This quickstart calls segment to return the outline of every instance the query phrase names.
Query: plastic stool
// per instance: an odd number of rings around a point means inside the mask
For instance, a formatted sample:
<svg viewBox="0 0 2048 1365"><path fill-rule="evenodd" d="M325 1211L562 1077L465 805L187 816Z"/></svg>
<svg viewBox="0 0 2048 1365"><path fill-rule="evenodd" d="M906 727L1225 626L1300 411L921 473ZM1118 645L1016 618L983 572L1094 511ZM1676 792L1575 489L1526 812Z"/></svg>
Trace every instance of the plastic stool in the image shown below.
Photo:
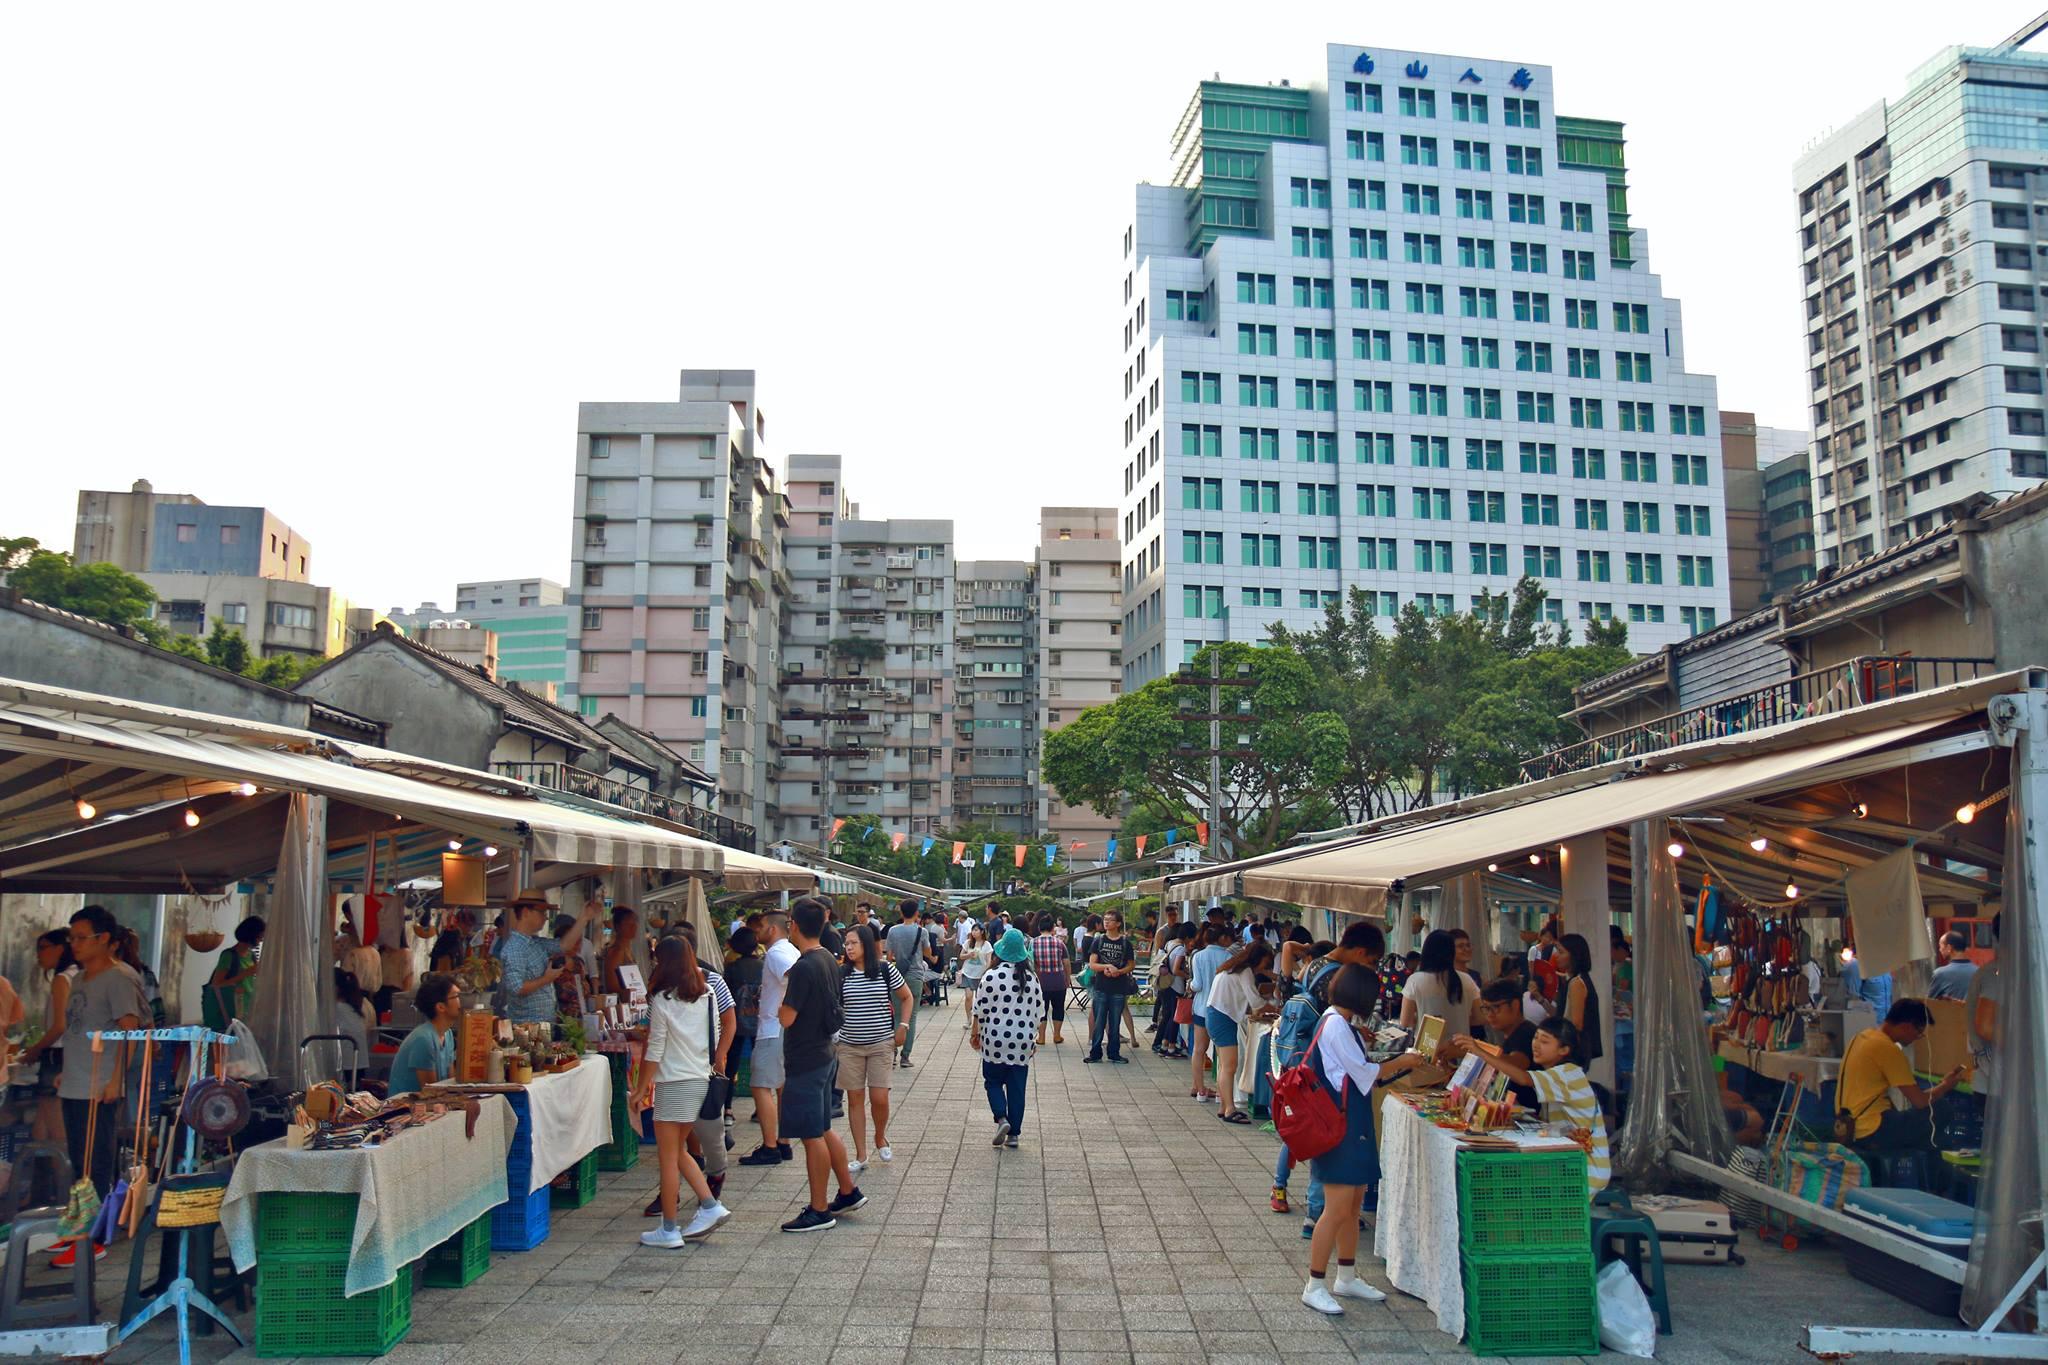
<svg viewBox="0 0 2048 1365"><path fill-rule="evenodd" d="M12 1176L4 1191L0 1191L0 1224L11 1223L20 1217L39 1218L56 1216L62 1212L73 1180L73 1172L65 1147L51 1142L19 1143L14 1153ZM38 1188L49 1191L53 1201L43 1205L24 1204L24 1198L33 1202ZM37 1175L47 1173L47 1183L38 1186Z"/></svg>
<svg viewBox="0 0 2048 1365"><path fill-rule="evenodd" d="M59 1326L87 1326L95 1322L94 1291L94 1257L87 1237L75 1257L68 1287L46 1286L32 1289L28 1283L31 1240L40 1236L58 1236L59 1218L16 1218L8 1243L3 1278L0 1282L0 1332Z"/></svg>
<svg viewBox="0 0 2048 1365"><path fill-rule="evenodd" d="M1619 1198L1603 1205L1601 1200L1595 1199L1595 1207L1615 1207L1617 1212L1593 1215L1591 1235L1597 1269L1613 1259L1625 1260L1633 1276L1644 1289L1656 1314L1661 1335L1673 1334L1660 1243L1656 1227L1648 1217L1634 1211L1625 1194L1618 1191L1602 1191L1619 1194ZM1649 1248L1650 1278L1645 1282L1642 1265L1643 1247ZM1609 1239L1622 1240L1624 1248L1619 1254L1609 1254Z"/></svg>

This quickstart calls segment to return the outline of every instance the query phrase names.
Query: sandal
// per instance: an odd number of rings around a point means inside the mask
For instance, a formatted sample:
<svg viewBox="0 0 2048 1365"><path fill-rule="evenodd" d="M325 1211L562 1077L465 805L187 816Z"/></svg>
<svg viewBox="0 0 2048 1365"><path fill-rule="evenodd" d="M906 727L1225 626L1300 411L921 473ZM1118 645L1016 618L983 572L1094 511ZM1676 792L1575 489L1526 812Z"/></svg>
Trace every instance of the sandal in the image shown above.
<svg viewBox="0 0 2048 1365"><path fill-rule="evenodd" d="M1218 1115L1219 1120L1228 1123L1243 1125L1249 1125L1251 1121L1249 1114L1240 1110L1226 1115L1222 1114Z"/></svg>

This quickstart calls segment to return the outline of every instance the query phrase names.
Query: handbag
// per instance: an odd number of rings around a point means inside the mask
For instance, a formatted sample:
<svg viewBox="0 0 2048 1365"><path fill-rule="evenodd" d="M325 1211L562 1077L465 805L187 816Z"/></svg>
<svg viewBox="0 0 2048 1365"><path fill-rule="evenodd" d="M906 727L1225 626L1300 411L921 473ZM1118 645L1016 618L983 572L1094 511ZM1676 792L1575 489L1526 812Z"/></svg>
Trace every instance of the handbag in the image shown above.
<svg viewBox="0 0 2048 1365"><path fill-rule="evenodd" d="M1190 995L1180 994L1175 1002L1174 1019L1177 1024L1190 1025L1194 1022L1192 999Z"/></svg>
<svg viewBox="0 0 2048 1365"><path fill-rule="evenodd" d="M699 1121L722 1119L731 1099L732 1079L714 1070L707 1080L706 1094L698 1116ZM709 1037L711 1054L715 1057L719 1034L719 1021L715 997L707 987L705 996L711 1020Z"/></svg>
<svg viewBox="0 0 2048 1365"><path fill-rule="evenodd" d="M1347 1126L1342 1107L1307 1059L1315 1053L1321 1030L1329 1024L1327 1014L1312 1039L1303 1061L1285 1070L1273 1083L1271 1112L1278 1133L1294 1161L1312 1160L1328 1153L1342 1144Z"/></svg>
<svg viewBox="0 0 2048 1365"><path fill-rule="evenodd" d="M100 1093L97 1081L98 1063L103 1044L97 1037L91 1039L92 1058L89 1069L90 1104L83 1166L68 1194L65 1209L58 1222L59 1239L74 1240L92 1228L98 1216L102 1199L90 1176L96 1150L96 1127L100 1104Z"/></svg>
<svg viewBox="0 0 2048 1365"><path fill-rule="evenodd" d="M1853 1114L1845 1107L1838 1108L1833 1120L1832 1133L1835 1141L1845 1146L1853 1146L1856 1141L1856 1127L1858 1120L1880 1101L1888 1098L1888 1090L1880 1090L1876 1096ZM1848 1055L1853 1055L1853 1043L1844 1059L1843 1070L1846 1070Z"/></svg>

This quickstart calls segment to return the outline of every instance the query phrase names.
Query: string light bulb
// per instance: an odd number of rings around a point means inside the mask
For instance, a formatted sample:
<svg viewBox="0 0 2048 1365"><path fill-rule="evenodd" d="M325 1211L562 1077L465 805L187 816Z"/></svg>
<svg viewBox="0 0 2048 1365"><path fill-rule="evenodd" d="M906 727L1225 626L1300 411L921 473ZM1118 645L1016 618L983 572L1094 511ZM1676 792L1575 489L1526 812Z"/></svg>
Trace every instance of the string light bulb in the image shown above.
<svg viewBox="0 0 2048 1365"><path fill-rule="evenodd" d="M1768 838L1759 832L1748 842L1753 851L1760 853L1765 852L1769 846Z"/></svg>
<svg viewBox="0 0 2048 1365"><path fill-rule="evenodd" d="M1667 847L1667 852L1671 858L1676 859L1683 858L1685 851L1685 845L1674 839Z"/></svg>
<svg viewBox="0 0 2048 1365"><path fill-rule="evenodd" d="M1958 823L1966 825L1971 824L1976 817L1977 807L1974 802L1967 802L1956 809L1955 818Z"/></svg>
<svg viewBox="0 0 2048 1365"><path fill-rule="evenodd" d="M1853 948L1845 944L1840 951L1840 958L1843 963L1849 963L1855 961L1855 952Z"/></svg>
<svg viewBox="0 0 2048 1365"><path fill-rule="evenodd" d="M1496 862L1491 862L1487 864L1487 871L1491 873L1499 871L1499 864Z"/></svg>
<svg viewBox="0 0 2048 1365"><path fill-rule="evenodd" d="M1859 820L1867 819L1871 810L1866 802L1858 801L1851 807L1853 815Z"/></svg>
<svg viewBox="0 0 2048 1365"><path fill-rule="evenodd" d="M1533 866L1541 865L1542 860L1542 855L1532 852L1528 857L1528 862Z"/></svg>
<svg viewBox="0 0 2048 1365"><path fill-rule="evenodd" d="M189 828L197 828L201 822L201 817L198 811L188 806L183 813L183 822Z"/></svg>
<svg viewBox="0 0 2048 1365"><path fill-rule="evenodd" d="M76 803L76 813L81 820L90 821L97 817L97 808L90 802L80 798Z"/></svg>
<svg viewBox="0 0 2048 1365"><path fill-rule="evenodd" d="M497 856L499 851L497 847L492 845L486 845L483 850L483 855L488 858Z"/></svg>
<svg viewBox="0 0 2048 1365"><path fill-rule="evenodd" d="M244 797L252 797L257 794L258 789L253 782L245 781L236 788L238 794Z"/></svg>
<svg viewBox="0 0 2048 1365"><path fill-rule="evenodd" d="M448 850L452 852L459 852L463 846L459 839L450 839L447 844Z"/></svg>
<svg viewBox="0 0 2048 1365"><path fill-rule="evenodd" d="M1788 882L1784 888L1784 894L1787 900L1796 900L1800 893L1800 889L1796 883L1792 882Z"/></svg>

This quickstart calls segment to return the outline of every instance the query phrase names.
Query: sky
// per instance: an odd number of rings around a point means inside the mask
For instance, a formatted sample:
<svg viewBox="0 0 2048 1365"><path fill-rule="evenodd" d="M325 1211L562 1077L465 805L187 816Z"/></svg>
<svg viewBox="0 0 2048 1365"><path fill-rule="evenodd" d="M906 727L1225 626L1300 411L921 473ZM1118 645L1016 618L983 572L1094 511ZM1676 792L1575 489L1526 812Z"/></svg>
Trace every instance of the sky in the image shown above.
<svg viewBox="0 0 2048 1365"><path fill-rule="evenodd" d="M961 558L1029 557L1040 505L1114 504L1121 472L1121 240L1138 180L1165 181L1168 137L1200 78L1305 82L1322 75L1329 41L1552 65L1559 113L1626 122L1633 224L1649 231L1649 262L1684 306L1688 368L1718 375L1720 403L1779 426L1806 427L1792 164L1810 141L1902 88L1908 72L1947 44L1995 44L2033 8L1954 0L1932 26L1892 0L1857 7L1608 4L1226 5L1188 1L1169 7L623 4L13 5L0 8L0 178L10 206L0 228L0 530L68 549L77 490L151 483L214 503L268 505L313 545L312 577L371 607L450 604L457 580L567 574L577 402L670 400L681 368L756 369L772 453L838 452L866 516L953 517Z"/></svg>

